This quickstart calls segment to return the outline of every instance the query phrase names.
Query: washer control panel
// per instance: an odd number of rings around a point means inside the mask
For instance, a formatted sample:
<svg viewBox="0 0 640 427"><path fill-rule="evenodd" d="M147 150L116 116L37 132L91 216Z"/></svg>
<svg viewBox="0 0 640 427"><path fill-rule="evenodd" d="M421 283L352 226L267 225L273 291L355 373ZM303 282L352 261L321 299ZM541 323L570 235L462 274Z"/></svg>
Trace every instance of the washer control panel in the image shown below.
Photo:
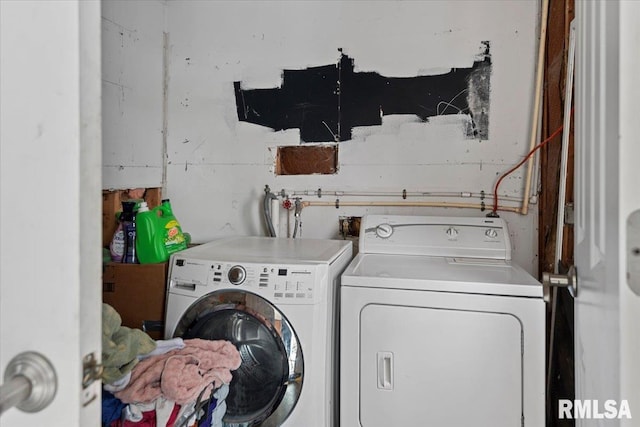
<svg viewBox="0 0 640 427"><path fill-rule="evenodd" d="M210 292L220 289L242 289L282 303L301 304L315 303L317 282L317 266L309 265L267 264L212 261L176 257L172 258L169 275L169 292L191 295L198 297Z"/></svg>

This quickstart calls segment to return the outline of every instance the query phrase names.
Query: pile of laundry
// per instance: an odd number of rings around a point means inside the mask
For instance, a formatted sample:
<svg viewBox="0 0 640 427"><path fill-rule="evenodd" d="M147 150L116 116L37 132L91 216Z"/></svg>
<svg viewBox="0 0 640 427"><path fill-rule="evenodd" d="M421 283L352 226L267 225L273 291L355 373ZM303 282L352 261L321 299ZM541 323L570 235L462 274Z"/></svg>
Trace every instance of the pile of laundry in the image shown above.
<svg viewBox="0 0 640 427"><path fill-rule="evenodd" d="M103 347L102 354L103 374L102 427L220 427L226 410L225 399L228 393L233 371L239 367L241 362L240 354L234 345L224 340L183 339L161 340L155 341L143 331L122 326L120 316L109 304L103 304Z"/></svg>

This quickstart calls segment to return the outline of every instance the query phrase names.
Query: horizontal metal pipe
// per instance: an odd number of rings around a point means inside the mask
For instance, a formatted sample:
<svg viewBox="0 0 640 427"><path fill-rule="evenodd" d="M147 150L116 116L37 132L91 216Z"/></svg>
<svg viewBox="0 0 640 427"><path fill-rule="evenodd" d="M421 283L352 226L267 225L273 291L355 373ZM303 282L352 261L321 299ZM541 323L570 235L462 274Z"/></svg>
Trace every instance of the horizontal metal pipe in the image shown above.
<svg viewBox="0 0 640 427"><path fill-rule="evenodd" d="M415 207L434 207L457 208L463 208L476 209L480 210L484 208L487 209L486 205L470 203L459 203L437 202L421 202L417 201L413 202L373 201L344 201L340 200L335 202L327 201L302 201L302 207L319 206L330 206L334 207L353 206L370 206ZM502 206L497 210L520 213L520 208L514 207L508 207Z"/></svg>
<svg viewBox="0 0 640 427"><path fill-rule="evenodd" d="M410 197L431 197L454 198L462 198L493 199L493 195L489 193L484 194L475 192L440 192L414 191L410 192L396 191L395 192L357 191L323 190L289 190L284 189L279 193L289 197L302 196L315 196L322 195L344 197L401 197L405 198ZM521 203L523 198L508 196L500 196L500 199L510 201Z"/></svg>

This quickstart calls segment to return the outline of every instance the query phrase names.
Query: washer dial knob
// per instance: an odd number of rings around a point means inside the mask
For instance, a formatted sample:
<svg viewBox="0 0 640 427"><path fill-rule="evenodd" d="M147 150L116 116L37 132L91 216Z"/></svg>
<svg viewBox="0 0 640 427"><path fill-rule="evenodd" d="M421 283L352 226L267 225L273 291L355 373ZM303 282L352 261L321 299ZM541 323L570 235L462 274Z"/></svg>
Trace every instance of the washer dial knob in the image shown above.
<svg viewBox="0 0 640 427"><path fill-rule="evenodd" d="M235 266L231 267L228 273L228 278L231 284L235 285L239 285L243 283L246 277L246 270L240 264Z"/></svg>
<svg viewBox="0 0 640 427"><path fill-rule="evenodd" d="M393 228L390 224L386 223L377 226L376 231L376 235L381 238L385 239L390 237L393 233Z"/></svg>

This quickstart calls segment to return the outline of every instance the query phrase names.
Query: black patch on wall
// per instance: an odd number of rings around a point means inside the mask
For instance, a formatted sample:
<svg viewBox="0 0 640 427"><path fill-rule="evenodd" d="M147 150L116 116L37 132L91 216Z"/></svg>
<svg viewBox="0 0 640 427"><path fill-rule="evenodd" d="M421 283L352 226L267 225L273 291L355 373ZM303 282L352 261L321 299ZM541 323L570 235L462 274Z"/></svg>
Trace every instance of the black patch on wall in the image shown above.
<svg viewBox="0 0 640 427"><path fill-rule="evenodd" d="M488 139L491 60L488 41L482 43L482 51L470 68L455 68L445 74L403 78L382 76L374 72L354 72L354 60L343 53L338 64L309 68L302 70L284 70L281 88L242 90L240 82L234 82L237 111L239 120L269 127L275 130L299 128L302 142L346 141L352 138L352 127L382 125L382 115L401 114L414 114L425 122L432 116L459 114L467 115L469 119L465 134L468 138Z"/></svg>

